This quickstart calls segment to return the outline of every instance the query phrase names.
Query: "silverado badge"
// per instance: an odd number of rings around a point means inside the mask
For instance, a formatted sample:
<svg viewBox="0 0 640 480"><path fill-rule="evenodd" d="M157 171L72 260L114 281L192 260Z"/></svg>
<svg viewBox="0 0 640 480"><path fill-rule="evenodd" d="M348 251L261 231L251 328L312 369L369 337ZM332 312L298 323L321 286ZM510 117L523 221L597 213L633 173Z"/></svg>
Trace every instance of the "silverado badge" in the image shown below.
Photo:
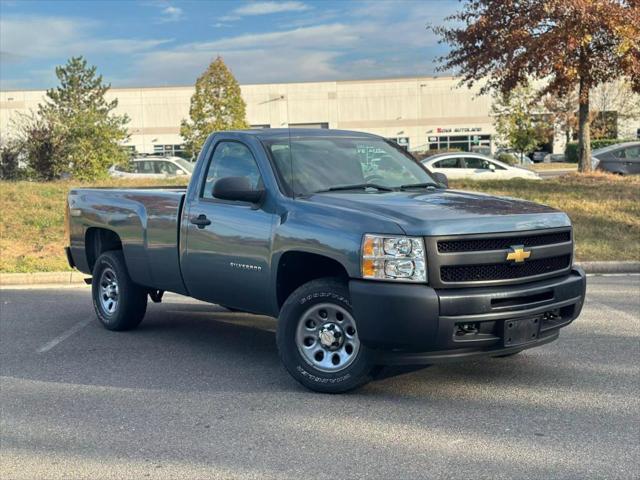
<svg viewBox="0 0 640 480"><path fill-rule="evenodd" d="M525 246L519 245L517 246L510 246L511 251L507 255L506 259L509 261L513 261L516 263L521 263L530 257L531 251L525 250Z"/></svg>

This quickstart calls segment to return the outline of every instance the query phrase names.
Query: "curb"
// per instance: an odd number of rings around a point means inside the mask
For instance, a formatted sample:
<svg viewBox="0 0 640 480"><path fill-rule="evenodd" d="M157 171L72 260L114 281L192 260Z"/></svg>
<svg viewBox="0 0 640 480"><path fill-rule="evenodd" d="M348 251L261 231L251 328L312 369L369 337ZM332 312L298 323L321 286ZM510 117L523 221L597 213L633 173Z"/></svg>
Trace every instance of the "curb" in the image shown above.
<svg viewBox="0 0 640 480"><path fill-rule="evenodd" d="M40 285L61 285L84 284L84 279L91 276L77 271L68 271L66 272L48 272L26 273L0 273L0 286L4 287L9 286Z"/></svg>
<svg viewBox="0 0 640 480"><path fill-rule="evenodd" d="M91 276L77 271L69 271L67 272L49 272L27 273L0 273L0 286L4 287L11 286L40 285L81 285L86 283L83 281ZM584 269L587 274L615 274L640 273L640 261L602 261L600 262L584 262L576 263L576 265Z"/></svg>
<svg viewBox="0 0 640 480"><path fill-rule="evenodd" d="M583 268L586 273L595 274L615 274L636 273L640 273L640 261L601 261L597 262L581 262L576 264Z"/></svg>

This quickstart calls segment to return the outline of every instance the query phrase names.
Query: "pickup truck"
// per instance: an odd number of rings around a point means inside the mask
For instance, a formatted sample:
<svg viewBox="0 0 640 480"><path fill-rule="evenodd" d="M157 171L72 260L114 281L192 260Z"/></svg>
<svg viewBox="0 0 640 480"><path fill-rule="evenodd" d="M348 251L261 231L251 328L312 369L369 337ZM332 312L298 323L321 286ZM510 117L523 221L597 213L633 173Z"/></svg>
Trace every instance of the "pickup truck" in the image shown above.
<svg viewBox="0 0 640 480"><path fill-rule="evenodd" d="M450 190L443 174L431 174L407 152L379 136L349 131L298 129L269 129L212 133L204 145L187 188L71 189L67 203L68 259L70 265L91 276L93 305L99 321L110 331L137 328L145 314L148 298L158 303L166 290L237 310L277 317L276 343L283 365L298 382L315 391L337 393L355 388L372 379L383 365L417 365L482 357L506 357L557 339L560 331L579 315L585 296L585 273L573 265L573 232L568 215L549 207L516 199Z"/></svg>

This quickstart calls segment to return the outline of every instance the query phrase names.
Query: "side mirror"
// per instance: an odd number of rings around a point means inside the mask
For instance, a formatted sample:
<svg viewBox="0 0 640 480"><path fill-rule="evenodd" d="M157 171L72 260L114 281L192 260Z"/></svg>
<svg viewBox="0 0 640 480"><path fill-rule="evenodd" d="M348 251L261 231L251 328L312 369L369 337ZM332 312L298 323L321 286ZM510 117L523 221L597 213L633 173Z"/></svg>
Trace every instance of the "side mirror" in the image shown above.
<svg viewBox="0 0 640 480"><path fill-rule="evenodd" d="M213 197L224 200L239 201L254 203L259 202L262 198L265 190L259 190L253 189L247 177L241 176L235 176L233 177L227 177L217 180L213 186Z"/></svg>
<svg viewBox="0 0 640 480"><path fill-rule="evenodd" d="M181 176L187 175L186 174L186 172L180 169L179 168L176 172L176 175Z"/></svg>
<svg viewBox="0 0 640 480"><path fill-rule="evenodd" d="M440 172L435 172L431 174L434 179L434 180L448 188L448 179L446 175Z"/></svg>
<svg viewBox="0 0 640 480"><path fill-rule="evenodd" d="M488 168L493 172L497 171L496 170L496 166L492 163L488 163Z"/></svg>

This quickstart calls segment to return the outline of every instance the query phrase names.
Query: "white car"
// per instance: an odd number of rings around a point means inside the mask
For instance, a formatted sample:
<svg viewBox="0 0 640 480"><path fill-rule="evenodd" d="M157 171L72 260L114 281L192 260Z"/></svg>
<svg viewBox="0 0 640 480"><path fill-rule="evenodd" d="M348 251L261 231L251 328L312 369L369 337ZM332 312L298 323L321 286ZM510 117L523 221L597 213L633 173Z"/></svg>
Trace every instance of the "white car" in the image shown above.
<svg viewBox="0 0 640 480"><path fill-rule="evenodd" d="M132 159L128 166L114 165L109 170L110 176L118 178L166 178L182 176L189 178L193 171L193 163L179 157L143 157Z"/></svg>
<svg viewBox="0 0 640 480"><path fill-rule="evenodd" d="M541 178L538 174L530 170L520 167L512 166L484 155L464 152L438 154L421 161L429 171L446 175L448 179L498 180L521 178L521 179L540 180Z"/></svg>

